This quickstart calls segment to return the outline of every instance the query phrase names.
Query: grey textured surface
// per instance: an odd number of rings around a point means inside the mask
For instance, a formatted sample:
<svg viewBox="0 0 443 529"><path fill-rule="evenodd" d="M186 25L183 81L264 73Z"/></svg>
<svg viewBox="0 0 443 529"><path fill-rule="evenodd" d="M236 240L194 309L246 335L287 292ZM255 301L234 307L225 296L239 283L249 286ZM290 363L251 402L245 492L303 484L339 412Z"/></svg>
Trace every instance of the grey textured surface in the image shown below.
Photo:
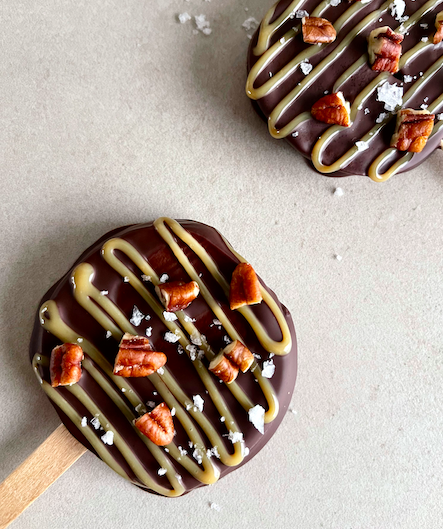
<svg viewBox="0 0 443 529"><path fill-rule="evenodd" d="M2 188L1 226L0 445L0 481L22 462L58 425L57 417L33 376L26 354L32 325L39 298L71 265L77 256L103 233L120 225L151 220L161 215L198 220L216 226L251 263L292 312L299 338L299 377L292 405L297 414L289 413L268 446L246 466L217 483L174 501L148 495L123 481L90 453L84 456L12 525L13 529L53 528L190 527L299 528L434 528L442 525L443 408L441 400L443 352L442 222L443 218L443 153L439 150L420 169L378 184L361 177L331 180L316 174L288 146L271 139L244 94L247 37L241 23L250 16L261 19L271 3L267 0L149 0L43 1L4 0L2 8L1 100ZM211 35L193 34L193 23L178 24L177 14L186 11L192 15L206 14L213 30ZM336 185L344 189L342 198L332 195ZM210 501L221 505L221 512L209 509Z"/></svg>

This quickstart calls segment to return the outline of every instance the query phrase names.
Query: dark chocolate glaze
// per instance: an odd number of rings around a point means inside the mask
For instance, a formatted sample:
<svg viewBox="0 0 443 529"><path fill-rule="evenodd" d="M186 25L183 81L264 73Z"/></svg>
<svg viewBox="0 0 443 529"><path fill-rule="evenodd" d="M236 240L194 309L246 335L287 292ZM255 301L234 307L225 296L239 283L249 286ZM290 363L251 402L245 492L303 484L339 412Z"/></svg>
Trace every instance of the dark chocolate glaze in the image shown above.
<svg viewBox="0 0 443 529"><path fill-rule="evenodd" d="M151 320L142 322L136 331L143 336L147 327L152 327L151 342L156 350L163 351L167 356L167 366L188 396L201 395L205 401L204 412L223 437L227 450L232 453L232 444L226 437L227 431L191 361L185 354L178 354L177 344L166 342L163 335L168 329L131 285L123 281L121 276L105 262L101 254L102 245L111 238L119 237L133 245L159 275L168 274L170 281L190 279L152 223L124 227L108 233L83 253L70 270L42 298L41 304L48 300L55 300L64 322L99 349L112 365L118 350L118 342L112 338L106 338L106 330L74 300L70 278L72 271L79 263L86 262L91 264L95 272L93 283L99 290L108 290L108 296L129 319L135 305L145 314L151 314ZM238 467L229 467L216 460L221 477L238 468L257 454L273 435L286 413L294 388L297 370L297 353L295 332L290 313L277 299L274 293L265 287L281 308L292 335L292 351L285 356L273 356L276 370L270 381L278 396L280 407L278 415L273 421L265 426L265 435L260 434L248 419L248 415L224 384L216 384L244 435L245 444L251 451ZM164 476L157 476L159 464L136 434L132 425L87 371L84 370L79 384L93 399L131 447L146 470L165 487L170 485ZM240 313L230 310L228 301L222 289L196 255L180 239L176 238L205 284L241 335L250 350L261 355L261 362L269 358L269 354L260 344L252 328ZM201 243L213 259L228 282L238 261L215 228L192 221L179 221L182 226ZM200 295L185 312L196 320L195 325L206 337L215 353L226 345L223 339L227 332L213 325L214 314ZM42 328L37 313L30 346L30 360L37 353L49 357L53 347L61 343L57 338ZM281 340L280 328L266 303L250 307L274 340ZM237 381L253 402L267 408L266 401L253 375L249 372L238 376ZM144 402L153 401L159 404L164 399L152 392L156 390L148 378L140 379L127 379ZM67 429L88 449L95 452L78 427L50 400ZM171 458L177 473L181 474L186 492L203 485ZM106 447L136 485L142 486L116 446ZM91 419L91 415L67 389L60 387L55 390L64 396L81 416ZM176 418L174 422L176 433L174 442L188 450L188 436ZM125 255L117 251L116 255L139 277L143 274ZM48 370L41 367L40 372L44 380L50 382ZM212 446L202 430L194 423L205 441L207 449ZM154 294L154 286L150 283L145 284ZM104 434L102 430L95 433L99 437Z"/></svg>
<svg viewBox="0 0 443 529"><path fill-rule="evenodd" d="M389 25L393 30L401 24L388 11L352 41L352 45L322 73L315 83L294 100L290 108L276 125L279 129L300 113L308 111L327 91L331 93L335 82L354 62L367 52L367 37L373 29ZM351 127L342 131L329 145L323 156L323 163L330 165L346 152L374 126L376 118L385 111L383 102L376 101L376 90L360 110L355 121ZM332 177L359 175L368 175L369 165L388 147L395 128L395 115L378 137L372 140L369 149L361 152L351 163L339 171L324 175ZM397 73L388 77L387 81L404 87L405 94L415 81L403 83L404 75L420 77L420 72L424 72L439 59L443 60L443 43L429 47ZM284 139L310 161L313 147L318 139L330 126L312 119L296 128L300 135L294 138L290 135ZM306 77L298 68L286 81L261 99L252 102L255 110L266 121L277 104ZM383 4L384 0L372 0L346 24L338 34L336 40L308 60L314 68L334 50L360 21ZM305 44L299 34L294 40L282 50L257 78L254 88L262 86L269 78L270 73L275 74L298 54L311 45ZM403 54L413 47L424 37L434 38L436 16L443 8L436 0L434 9L423 17L420 23L411 28L405 36L402 46ZM341 88L347 101L352 103L356 97L379 73L372 71L369 62L353 75ZM405 107L417 109L426 101L430 103L443 93L443 68L431 80L423 86ZM442 129L430 139L422 152L417 154L398 172L406 172L420 165L432 152L438 148L443 137ZM338 6L329 8L321 15L333 24L351 5L344 0ZM279 40L291 27L301 24L301 20L295 18L287 20L271 39L269 47ZM248 72L260 57L253 53L260 27L253 37L249 46L247 66ZM411 16L425 4L427 0L406 0L405 15ZM271 22L278 18L290 4L292 0L282 0L278 4ZM318 6L318 0L306 0L298 9L311 13ZM395 163L404 153L400 152L390 160L389 165ZM426 30L419 24L429 24ZM365 108L369 109L369 114L364 113Z"/></svg>

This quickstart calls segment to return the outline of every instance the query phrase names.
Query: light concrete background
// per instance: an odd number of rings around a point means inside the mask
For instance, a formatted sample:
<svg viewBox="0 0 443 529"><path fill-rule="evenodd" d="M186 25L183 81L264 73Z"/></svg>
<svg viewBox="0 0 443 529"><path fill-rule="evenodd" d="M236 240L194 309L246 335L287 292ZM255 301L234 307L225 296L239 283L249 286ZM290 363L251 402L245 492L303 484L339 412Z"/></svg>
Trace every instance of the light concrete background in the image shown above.
<svg viewBox="0 0 443 529"><path fill-rule="evenodd" d="M1 102L1 197L0 481L22 462L58 425L58 420L30 370L27 350L34 316L40 297L71 265L78 255L104 232L120 225L151 220L161 215L199 220L216 226L249 261L292 311L299 339L299 376L292 404L296 414L288 413L275 437L251 463L214 485L173 501L149 495L123 481L94 456L86 454L11 526L15 529L54 528L253 528L436 528L442 526L443 409L442 405L443 323L442 251L443 237L443 151L438 151L419 169L378 185L365 178L328 179L317 174L288 146L271 139L244 94L247 35L241 24L251 15L260 20L272 3L268 0L64 0L5 0L2 5ZM178 24L177 15L186 11L192 15L207 14L213 34L193 34L194 23ZM332 195L338 185L345 191L342 197ZM220 513L210 509L210 501L221 505Z"/></svg>

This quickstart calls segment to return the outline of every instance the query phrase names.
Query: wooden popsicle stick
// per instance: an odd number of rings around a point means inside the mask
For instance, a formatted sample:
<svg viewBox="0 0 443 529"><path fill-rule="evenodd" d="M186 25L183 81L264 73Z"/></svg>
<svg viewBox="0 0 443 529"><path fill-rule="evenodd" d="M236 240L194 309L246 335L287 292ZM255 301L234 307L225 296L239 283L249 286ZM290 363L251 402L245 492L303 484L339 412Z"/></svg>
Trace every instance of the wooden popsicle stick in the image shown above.
<svg viewBox="0 0 443 529"><path fill-rule="evenodd" d="M54 482L74 463L86 452L86 448L71 435L64 425L60 425L25 461L0 484L0 529L4 529L15 519Z"/></svg>

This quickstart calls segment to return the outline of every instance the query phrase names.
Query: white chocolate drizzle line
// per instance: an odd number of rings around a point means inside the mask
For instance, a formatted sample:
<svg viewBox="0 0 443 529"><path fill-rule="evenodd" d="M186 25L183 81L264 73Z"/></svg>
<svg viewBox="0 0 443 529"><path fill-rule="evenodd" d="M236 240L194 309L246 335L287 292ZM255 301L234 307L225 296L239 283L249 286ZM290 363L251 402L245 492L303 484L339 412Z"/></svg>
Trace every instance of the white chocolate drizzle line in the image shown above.
<svg viewBox="0 0 443 529"><path fill-rule="evenodd" d="M116 257L114 251L118 250L125 254L145 275L151 276L151 281L155 286L159 284L159 278L156 272L134 247L123 239L111 239L104 244L102 254L107 263L123 277L127 277L129 283L143 298L162 321L168 329L179 337L179 342L189 357L190 353L186 348L191 343L178 325L174 322L165 321L163 317L164 308L159 304L158 300L151 295L137 276ZM211 375L204 364L197 358L193 363L196 370L221 416L226 417L225 425L231 432L239 431L236 423L225 403ZM217 318L221 321L232 340L241 339L229 320L221 310L193 267L189 264L186 270L191 279L199 283L201 294ZM251 370L258 381L268 403L268 409L265 414L265 423L271 422L277 416L279 408L277 397L269 381L262 376L259 367L255 364ZM215 354L194 325L186 320L183 312L177 312L176 315L180 323L190 336L199 336L202 342L201 348L210 362ZM244 409L248 411L254 404L235 381L227 386L227 387ZM98 290L90 284L89 289L90 295L99 305L102 301L98 295ZM170 377L169 373L165 370L163 377ZM173 380L171 375L171 380L165 381L168 386ZM166 241L173 251L170 241ZM242 448L235 445L237 451ZM176 385L177 391L180 386ZM167 219L173 223L172 219Z"/></svg>
<svg viewBox="0 0 443 529"><path fill-rule="evenodd" d="M301 62L314 56L321 52L328 45L324 44L317 46L310 46L304 50L288 63L279 71L273 73L273 77L257 88L253 87L258 77L262 72L272 61L300 32L301 28L300 24L290 30L270 48L265 50L263 54L252 67L248 75L246 86L246 92L249 97L255 101L264 97L274 90L290 77L298 68ZM334 27L338 35L345 24L349 23L358 12L367 6L360 3L356 2L335 22ZM324 0L315 10L311 16L320 17L330 5L329 0ZM272 30L269 36L269 40L276 31ZM270 31L272 26L266 26L267 31Z"/></svg>
<svg viewBox="0 0 443 529"><path fill-rule="evenodd" d="M259 99L266 96L294 73L302 61L318 53L324 46L312 46L303 51L277 72L259 88L253 87L258 76L300 31L300 26L291 29L268 50L270 39L275 33L291 16L292 12L300 7L301 2L293 2L274 23L269 24L275 11L276 5L266 15L260 27L257 46L253 49L254 55L262 55L250 70L246 86L246 92L251 99ZM275 106L268 119L269 133L275 138L280 139L289 136L300 124L312 119L310 112L305 112L295 117L281 129L276 129L276 124L300 94L311 86L317 79L344 51L347 46L373 22L390 8L391 2L387 1L377 10L365 17L323 61L285 97ZM321 162L322 154L328 143L345 128L332 125L322 136L315 146L312 153L312 161L317 170L323 173L330 173L346 167L359 153L357 147L353 147L333 164L326 166ZM375 181L380 182L385 181L402 168L412 157L411 153L404 156L382 175L378 174L380 166L394 153L389 149L375 159L369 169L369 176ZM405 33L419 22L421 18L438 6L443 0L429 0L396 30ZM388 78L389 74L381 74L359 94L352 107L351 120L355 120L358 111L380 83ZM337 92L341 86L368 61L366 53L342 74L335 84L332 91ZM366 6L357 1L344 13L334 25L338 34L346 22ZM407 52L400 61L400 70L408 62L431 46L432 42L425 43L419 42L416 46ZM361 141L368 142L379 133L389 120L376 125ZM311 16L319 16L327 6L322 1ZM422 83L416 83L411 87L412 95L418 91ZM434 134L440 130L440 125L435 125Z"/></svg>
<svg viewBox="0 0 443 529"><path fill-rule="evenodd" d="M156 484L149 475L126 443L117 441L115 436L119 433L112 427L111 421L107 420L91 398L77 385L67 387L88 410L93 415L98 417L102 426L106 429L111 429L114 433L115 444L138 478L143 485L163 495L170 496L182 495L184 490L171 464L163 451L140 433L133 423L136 416L127 406L119 393L106 378L95 367L90 358L84 357L83 368L87 370L128 420L136 433L142 439L161 467L167 469L166 476L173 487L172 491ZM219 472L206 455L205 451L201 449L204 472L188 457L182 456L176 445L172 443L167 447L171 456L179 462L190 474L203 483L208 484L214 483L219 478ZM54 300L46 303L44 309L46 316L44 328L64 342L77 342L78 336L61 318ZM201 437L193 426L186 413L173 397L164 384L154 384L157 390L171 408L176 407L176 415L186 430L190 432L189 436L196 448L204 448L204 443ZM84 352L98 364L114 382L119 378L124 378L112 375L112 369L110 365L100 352L87 340L83 338L82 345ZM74 420L70 417L77 415L74 409L66 402L60 408L67 414L83 434L84 430L79 416ZM52 400L58 404L54 397L59 397L59 393L40 377L36 371L45 391ZM103 460L108 463L109 456L106 460L101 455L104 449L103 443L96 438L96 442L91 444ZM132 391L132 403L139 411L144 403ZM217 446L221 456L225 446ZM70 414L66 413L66 407L71 407ZM115 471L115 464L110 465ZM127 391L124 396L129 396Z"/></svg>
<svg viewBox="0 0 443 529"><path fill-rule="evenodd" d="M348 165L358 154L358 150L355 145L331 165L324 165L321 161L323 153L332 139L343 129L339 126L332 126L322 135L313 148L312 159L315 168L323 173L329 173L334 172ZM378 174L378 167L388 159L388 157L399 151L395 149L389 149L381 154L370 166L369 175L371 179L378 182L385 181L398 171L412 158L412 152L408 158L404 156L397 162L382 176ZM403 106L407 105L408 102L422 86L431 81L433 77L443 66L442 60L438 59L412 87L408 91L403 98ZM357 96L351 108L351 120L354 120L359 108L365 101L376 89L381 84L385 81L388 75L384 73L378 76ZM393 116L389 116L380 123L373 126L372 129L360 140L369 144L383 129ZM419 48L407 58L405 55L405 61L416 54L422 52L423 48L422 43L415 48Z"/></svg>

